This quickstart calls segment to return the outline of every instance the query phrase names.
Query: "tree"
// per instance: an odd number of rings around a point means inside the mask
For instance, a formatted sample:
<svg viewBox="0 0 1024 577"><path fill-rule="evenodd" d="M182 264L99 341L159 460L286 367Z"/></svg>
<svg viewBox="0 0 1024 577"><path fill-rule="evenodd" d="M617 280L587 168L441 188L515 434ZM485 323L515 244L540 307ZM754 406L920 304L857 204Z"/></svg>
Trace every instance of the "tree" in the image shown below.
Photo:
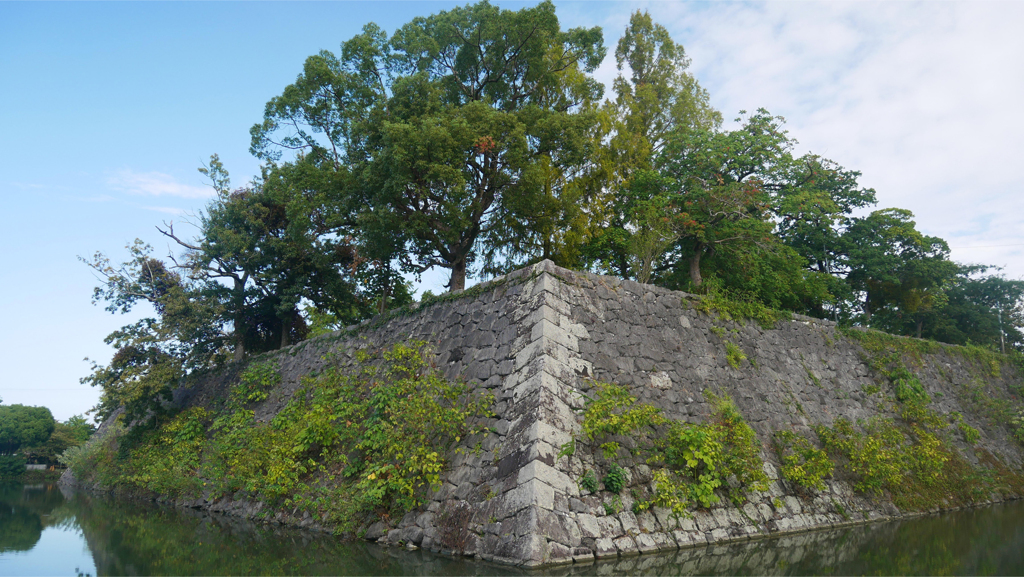
<svg viewBox="0 0 1024 577"><path fill-rule="evenodd" d="M999 274L985 274L992 270L998 271L998 268L979 265L961 265L957 273L945 287L945 302L941 308L930 312L923 320L922 336L954 344L975 344L1003 351L1008 349L1024 351L1024 281L1007 279ZM900 332L909 332L910 327L897 327Z"/></svg>
<svg viewBox="0 0 1024 577"><path fill-rule="evenodd" d="M22 452L30 462L54 465L58 464L58 457L68 449L81 445L90 437L95 430L95 426L87 422L83 415L76 415L63 422L56 421L53 431L44 442L23 448Z"/></svg>
<svg viewBox="0 0 1024 577"><path fill-rule="evenodd" d="M871 325L875 314L886 312L882 325L893 327L899 324L899 319L913 319L914 334L921 337L925 315L943 307L946 299L943 289L957 272L957 265L948 260L949 248L944 240L924 235L917 231L912 212L904 209L885 209L872 212L868 217L854 219L842 237L849 271L847 280L853 289L862 295L860 303L865 324Z"/></svg>
<svg viewBox="0 0 1024 577"><path fill-rule="evenodd" d="M480 3L416 19L396 31L389 41L375 24L364 27L364 33L344 43L340 58L325 51L307 60L302 77L268 104L263 123L253 128L253 152L265 158L279 157L282 150L301 150L330 159L333 170L352 173L363 235L392 242L392 254L401 255L406 269L418 273L436 265L451 270L450 290L464 289L468 267L481 255L479 240L496 242L497 216L525 221L536 204L523 199L544 198L543 167L577 163L580 135L594 122L577 111L600 96L600 85L584 74L593 71L604 56L600 28L561 30L550 1L515 12Z"/></svg>
<svg viewBox="0 0 1024 577"><path fill-rule="evenodd" d="M181 259L173 259L178 268L185 271L193 281L203 284L214 299L221 303L232 328L231 343L236 360L248 351L267 351L305 338L305 323L300 313L299 303L304 297L320 308L344 315L351 313L358 291L353 275L357 262L356 251L345 232L351 219L337 199L340 186L337 173L325 172L304 157L293 163L265 166L263 175L248 186L231 191L228 173L214 154L208 168L200 169L213 180L217 196L199 216L197 238L182 238L170 225L159 231L185 249ZM355 313L346 320L354 320L362 315Z"/></svg>
<svg viewBox="0 0 1024 577"><path fill-rule="evenodd" d="M608 143L597 151L595 171L603 177L601 187L604 191L594 209L595 217L605 221L593 233L586 251L591 261L607 271L627 278L631 275L630 255L633 235L638 230L637 211L644 212L651 199L630 181L637 175L661 167L656 161L671 134L692 131L716 131L722 122L721 114L710 105L708 94L688 71L690 62L682 46L674 41L663 26L655 23L647 12L632 13L629 24L617 44L615 54L617 68L620 72L613 84L615 100L605 102L604 111Z"/></svg>
<svg viewBox="0 0 1024 577"><path fill-rule="evenodd" d="M10 456L16 454L21 448L38 444L48 439L55 427L55 421L49 409L44 407L27 406L16 404L14 405L0 405L0 456Z"/></svg>
<svg viewBox="0 0 1024 577"><path fill-rule="evenodd" d="M672 260L686 267L691 285L695 290L702 285L701 260L730 244L743 244L751 249L770 250L779 242L772 234L773 225L768 219L773 191L779 189L783 170L788 166L789 154L793 142L782 128L783 120L762 109L741 120L743 124L739 130L722 133L710 131L679 131L671 136L660 160L662 174L672 181L670 197L681 212L685 214L684 229Z"/></svg>

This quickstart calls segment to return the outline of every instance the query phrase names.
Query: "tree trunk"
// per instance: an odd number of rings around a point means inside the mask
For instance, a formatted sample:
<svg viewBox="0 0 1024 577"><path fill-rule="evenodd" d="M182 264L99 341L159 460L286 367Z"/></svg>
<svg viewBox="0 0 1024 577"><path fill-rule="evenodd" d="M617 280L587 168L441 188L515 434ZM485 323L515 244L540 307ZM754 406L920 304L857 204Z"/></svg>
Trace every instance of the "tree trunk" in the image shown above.
<svg viewBox="0 0 1024 577"><path fill-rule="evenodd" d="M922 337L923 319L918 319L916 323L916 338L920 339Z"/></svg>
<svg viewBox="0 0 1024 577"><path fill-rule="evenodd" d="M288 347L290 343L290 336L291 320L290 316L282 320L281 331L280 348Z"/></svg>
<svg viewBox="0 0 1024 577"><path fill-rule="evenodd" d="M464 290L466 277L466 256L461 256L457 261L453 263L451 270L451 275L449 285L449 292L459 291Z"/></svg>
<svg viewBox="0 0 1024 577"><path fill-rule="evenodd" d="M689 259L689 276L691 283L694 288L699 288L703 283L700 270L700 259L704 249L699 247Z"/></svg>

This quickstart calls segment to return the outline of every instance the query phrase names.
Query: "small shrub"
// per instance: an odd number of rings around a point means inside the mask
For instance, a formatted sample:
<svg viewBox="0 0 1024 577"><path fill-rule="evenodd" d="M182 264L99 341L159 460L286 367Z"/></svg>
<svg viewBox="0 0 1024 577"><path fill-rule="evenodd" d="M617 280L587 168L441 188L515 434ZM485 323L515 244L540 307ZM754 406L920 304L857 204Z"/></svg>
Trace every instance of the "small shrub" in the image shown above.
<svg viewBox="0 0 1024 577"><path fill-rule="evenodd" d="M269 360L250 364L240 375L239 383L232 390L230 400L236 404L241 405L254 402L260 402L268 398L270 390L281 382L276 360Z"/></svg>
<svg viewBox="0 0 1024 577"><path fill-rule="evenodd" d="M779 321L791 318L790 313L771 309L756 299L743 294L730 292L716 288L714 284L709 282L705 284L709 289L709 293L701 298L695 308L707 314L715 312L723 319L729 321L741 321L747 319L755 320L763 329L772 329Z"/></svg>
<svg viewBox="0 0 1024 577"><path fill-rule="evenodd" d="M825 485L822 479L832 474L834 466L824 450L816 448L805 438L789 431L778 431L775 436L775 447L782 463L781 470L784 478L806 489L825 490Z"/></svg>
<svg viewBox="0 0 1024 577"><path fill-rule="evenodd" d="M857 432L846 418L838 418L832 428L820 426L814 428L825 449L847 459L849 470L861 480L854 486L859 491L879 493L886 487L897 484L903 479L903 445L905 438L890 419L873 419L869 424L867 433Z"/></svg>
<svg viewBox="0 0 1024 577"><path fill-rule="evenodd" d="M616 494L620 493L625 487L627 479L625 470L621 468L618 464L612 463L609 468L609 470L602 480L606 490Z"/></svg>
<svg viewBox="0 0 1024 577"><path fill-rule="evenodd" d="M637 399L631 396L624 387L605 383L597 383L595 397L587 399L582 428L584 435L591 441L613 435L630 435L650 426L666 422L660 414L660 410L647 404L637 403ZM620 446L617 442L608 441L600 445L606 459L612 459Z"/></svg>
<svg viewBox="0 0 1024 577"><path fill-rule="evenodd" d="M581 488L591 493L597 492L598 488L598 481L596 476L592 470L587 470L580 479L579 484Z"/></svg>
<svg viewBox="0 0 1024 577"><path fill-rule="evenodd" d="M1024 410L1020 410L1011 420L1011 426L1014 436L1019 442L1024 443Z"/></svg>
<svg viewBox="0 0 1024 577"><path fill-rule="evenodd" d="M973 427L962 421L957 423L958 430L961 432L964 441L971 445L974 445L978 443L980 439L980 432Z"/></svg>

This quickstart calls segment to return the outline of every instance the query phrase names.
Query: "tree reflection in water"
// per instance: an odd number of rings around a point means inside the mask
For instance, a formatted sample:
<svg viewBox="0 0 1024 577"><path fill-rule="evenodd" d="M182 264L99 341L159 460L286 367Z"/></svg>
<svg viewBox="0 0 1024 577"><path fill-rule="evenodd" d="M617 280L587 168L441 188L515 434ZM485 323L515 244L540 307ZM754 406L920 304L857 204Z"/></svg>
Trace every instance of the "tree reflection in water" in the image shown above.
<svg viewBox="0 0 1024 577"><path fill-rule="evenodd" d="M231 517L83 493L62 494L53 486L17 486L0 486L0 553L31 550L47 526L82 532L100 575L202 574L207 575L271 574L392 575L480 575L503 574L567 575L836 575L859 574L890 575L1024 574L1024 501L903 521L671 552L533 571L368 544L341 542L334 536L260 524Z"/></svg>

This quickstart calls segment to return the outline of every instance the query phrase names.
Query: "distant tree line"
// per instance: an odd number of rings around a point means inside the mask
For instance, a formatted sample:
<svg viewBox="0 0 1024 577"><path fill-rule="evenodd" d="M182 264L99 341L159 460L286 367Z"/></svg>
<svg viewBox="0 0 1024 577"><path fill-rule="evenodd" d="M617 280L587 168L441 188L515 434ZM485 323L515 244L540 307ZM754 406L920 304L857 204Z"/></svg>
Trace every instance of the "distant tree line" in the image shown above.
<svg viewBox="0 0 1024 577"><path fill-rule="evenodd" d="M0 399L0 479L19 478L25 473L27 464L57 465L59 456L67 449L84 443L96 428L81 415L73 416L64 422L56 421L48 408L16 404L12 405L3 405Z"/></svg>
<svg viewBox="0 0 1024 577"><path fill-rule="evenodd" d="M876 192L857 183L861 174L815 154L797 156L783 119L764 110L740 112L736 129L722 129L722 116L691 72L684 48L645 12L635 12L613 52L619 72L608 98L592 74L607 54L600 27L562 30L550 1L513 12L482 2L414 19L390 35L371 23L334 53L325 50L307 59L296 81L267 103L263 120L251 128L251 152L263 162L261 173L237 189L216 154L201 171L209 178L217 195L191 223L198 230L187 234L167 224L158 230L179 250L161 259L141 240L128 247L130 258L119 265L100 252L85 260L102 278L94 296L112 312L127 312L142 301L152 306L153 316L115 331L106 339L117 351L109 365L96 365L84 382L104 388L98 416L105 419L121 406L132 419L156 412L181 376L251 354L276 349L412 302L408 278L438 267L450 271L448 290L462 290L468 277L489 278L546 258L568 268L612 274L675 289L756 301L774 308L951 343L1024 350L1024 281L1006 279L993 267L954 263L945 240L920 233L909 210L876 209Z"/></svg>

